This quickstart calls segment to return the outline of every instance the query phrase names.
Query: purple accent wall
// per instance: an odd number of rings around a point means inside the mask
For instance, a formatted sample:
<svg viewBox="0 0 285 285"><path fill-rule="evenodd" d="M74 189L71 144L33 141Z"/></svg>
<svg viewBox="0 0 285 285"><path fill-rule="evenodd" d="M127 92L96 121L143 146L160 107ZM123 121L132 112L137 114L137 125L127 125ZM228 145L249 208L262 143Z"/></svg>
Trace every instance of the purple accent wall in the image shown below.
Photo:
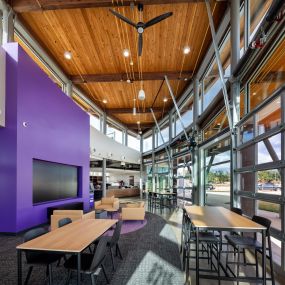
<svg viewBox="0 0 285 285"><path fill-rule="evenodd" d="M78 201L83 201L86 211L89 207L89 139L90 133L89 116L83 111L69 98L64 94L32 60L16 42L3 46L7 53L6 64L7 77L6 81L7 87L6 92L7 98L6 113L7 127L0 130L0 167L1 171L0 194L0 215L3 219L0 224L0 232L17 232L37 225L46 222L46 208L54 205ZM32 166L33 158L82 167L82 177L79 189L81 197L74 199L43 204L34 206L32 200L32 193L33 171ZM23 127L23 122L27 122L27 127ZM2 161L2 154L5 155ZM2 184L2 174L4 179Z"/></svg>

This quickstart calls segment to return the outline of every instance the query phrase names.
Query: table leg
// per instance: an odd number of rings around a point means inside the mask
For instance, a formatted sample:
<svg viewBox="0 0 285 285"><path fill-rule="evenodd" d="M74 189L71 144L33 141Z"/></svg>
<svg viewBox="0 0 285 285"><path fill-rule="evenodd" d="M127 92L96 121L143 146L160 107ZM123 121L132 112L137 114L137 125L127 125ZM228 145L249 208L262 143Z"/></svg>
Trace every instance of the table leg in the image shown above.
<svg viewBox="0 0 285 285"><path fill-rule="evenodd" d="M17 263L18 271L18 285L22 285L22 252L19 248L17 251L17 261L18 265Z"/></svg>
<svg viewBox="0 0 285 285"><path fill-rule="evenodd" d="M262 284L265 285L266 285L266 230L263 230L262 233L262 276L263 280Z"/></svg>
<svg viewBox="0 0 285 285"><path fill-rule="evenodd" d="M199 229L200 228L196 227L196 285L199 285Z"/></svg>
<svg viewBox="0 0 285 285"><path fill-rule="evenodd" d="M81 281L81 272L80 274L81 268L81 253L77 253L77 285L80 285Z"/></svg>

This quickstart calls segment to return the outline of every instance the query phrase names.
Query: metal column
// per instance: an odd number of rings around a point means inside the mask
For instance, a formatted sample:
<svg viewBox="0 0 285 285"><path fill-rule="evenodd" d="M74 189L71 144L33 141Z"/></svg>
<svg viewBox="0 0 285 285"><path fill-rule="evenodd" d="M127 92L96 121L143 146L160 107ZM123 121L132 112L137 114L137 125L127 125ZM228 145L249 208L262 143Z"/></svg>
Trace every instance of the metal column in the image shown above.
<svg viewBox="0 0 285 285"><path fill-rule="evenodd" d="M11 7L8 6L4 0L0 0L0 9L1 9L3 13L2 32L2 44L3 44L15 41L14 40L14 13Z"/></svg>
<svg viewBox="0 0 285 285"><path fill-rule="evenodd" d="M199 187L199 170L200 166L199 159L199 150L200 149L196 148L191 152L192 166L192 186L193 184L192 193L192 200L193 204L200 205L201 203L201 198L199 197L202 197L201 192L203 191L202 187ZM193 112L193 122L194 130L198 132L197 118L198 120L199 112L199 81L195 76L194 81L194 91Z"/></svg>
<svg viewBox="0 0 285 285"><path fill-rule="evenodd" d="M230 201L231 207L237 206L238 201L236 193L238 182L238 176L235 172L237 165L237 152L235 151L237 146L237 133L235 127L239 120L240 108L240 83L238 79L232 77L231 73L231 93L232 115L232 126L233 128L231 134L231 176ZM231 72L235 69L239 61L240 57L240 1L235 0L230 2L231 29ZM244 7L247 8L248 4Z"/></svg>
<svg viewBox="0 0 285 285"><path fill-rule="evenodd" d="M73 89L73 84L71 80L69 80L66 84L66 92L65 92L68 97L72 97Z"/></svg>
<svg viewBox="0 0 285 285"><path fill-rule="evenodd" d="M102 165L102 191L103 197L106 197L106 181L107 183L106 174L106 158L103 158ZM103 134L106 135L107 129L107 120L106 113L103 113L102 122L102 126Z"/></svg>
<svg viewBox="0 0 285 285"><path fill-rule="evenodd" d="M156 189L155 188L155 150L154 152L155 146L155 128L153 128L152 131L152 190L154 193Z"/></svg>
<svg viewBox="0 0 285 285"><path fill-rule="evenodd" d="M102 165L102 196L105 197L106 197L106 181L107 183L106 174L106 158L103 158Z"/></svg>
<svg viewBox="0 0 285 285"><path fill-rule="evenodd" d="M142 157L143 149L143 138L141 135L140 140L140 150L141 154L140 165L140 185L139 183L140 189L140 197L142 200L143 196L143 155Z"/></svg>

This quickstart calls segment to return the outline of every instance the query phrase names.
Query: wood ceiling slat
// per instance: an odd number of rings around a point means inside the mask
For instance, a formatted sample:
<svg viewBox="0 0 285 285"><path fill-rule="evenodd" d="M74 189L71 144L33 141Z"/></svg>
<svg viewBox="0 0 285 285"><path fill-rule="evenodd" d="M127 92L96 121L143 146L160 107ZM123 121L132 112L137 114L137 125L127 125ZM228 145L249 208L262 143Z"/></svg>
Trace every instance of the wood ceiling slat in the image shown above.
<svg viewBox="0 0 285 285"><path fill-rule="evenodd" d="M76 83L80 82L81 76L90 75L101 76L111 74L126 74L126 67L129 74L132 69L136 73L140 72L137 53L137 33L135 29L118 20L109 12L108 8L90 8L88 9L75 9L22 13L19 17L39 42L71 78L74 78ZM208 27L208 19L204 2L194 2L181 3L179 4L153 5L145 5L143 13L143 20L146 21L166 12L173 11L173 16L151 27L144 32L144 44L142 57L140 58L143 75L148 79L146 73L166 72L179 74L181 70L187 72L195 70L202 60L211 42L211 37ZM133 108L133 99L137 96L140 86L139 82L128 84L124 82L92 82L79 85L91 100L103 108ZM138 110L151 107L162 80L149 80L143 82L143 87L146 93L146 99L144 103L136 100L136 105ZM173 105L170 99L168 88L164 85L154 105L155 108L161 108L162 112L170 109ZM221 19L227 7L227 3L211 1L212 9L215 5L214 16L214 21L216 25ZM113 8L137 23L139 17L137 7L133 10L128 7ZM177 99L180 96L188 83L182 80L171 80L171 85ZM122 48L129 48L132 56L133 67L130 66L130 58L125 59L122 54ZM122 117L122 122L129 121L135 122L134 116L127 115ZM191 49L190 55L183 56L184 45L189 45ZM66 60L63 55L67 50L72 52L72 60ZM50 1L40 0L43 6ZM21 0L17 0L18 5L25 2ZM165 97L169 99L166 103L162 102ZM107 104L102 103L103 99L108 100ZM149 113L147 119L153 121Z"/></svg>

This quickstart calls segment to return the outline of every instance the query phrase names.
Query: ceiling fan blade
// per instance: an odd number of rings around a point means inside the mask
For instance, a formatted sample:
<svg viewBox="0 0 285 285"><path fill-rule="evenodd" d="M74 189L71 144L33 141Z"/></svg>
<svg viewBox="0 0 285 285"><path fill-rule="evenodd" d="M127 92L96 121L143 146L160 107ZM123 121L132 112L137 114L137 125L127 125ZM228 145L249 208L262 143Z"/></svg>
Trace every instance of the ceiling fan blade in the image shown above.
<svg viewBox="0 0 285 285"><path fill-rule="evenodd" d="M143 42L143 38L142 34L139 34L138 41L138 55L141 56L142 54Z"/></svg>
<svg viewBox="0 0 285 285"><path fill-rule="evenodd" d="M117 12L111 9L109 9L110 12L117 17L123 21L136 28L136 24L134 23L130 20Z"/></svg>
<svg viewBox="0 0 285 285"><path fill-rule="evenodd" d="M146 23L145 24L144 28L150 27L151 26L157 23L158 23L163 20L173 15L173 12L169 12L164 14L163 14L152 19Z"/></svg>

